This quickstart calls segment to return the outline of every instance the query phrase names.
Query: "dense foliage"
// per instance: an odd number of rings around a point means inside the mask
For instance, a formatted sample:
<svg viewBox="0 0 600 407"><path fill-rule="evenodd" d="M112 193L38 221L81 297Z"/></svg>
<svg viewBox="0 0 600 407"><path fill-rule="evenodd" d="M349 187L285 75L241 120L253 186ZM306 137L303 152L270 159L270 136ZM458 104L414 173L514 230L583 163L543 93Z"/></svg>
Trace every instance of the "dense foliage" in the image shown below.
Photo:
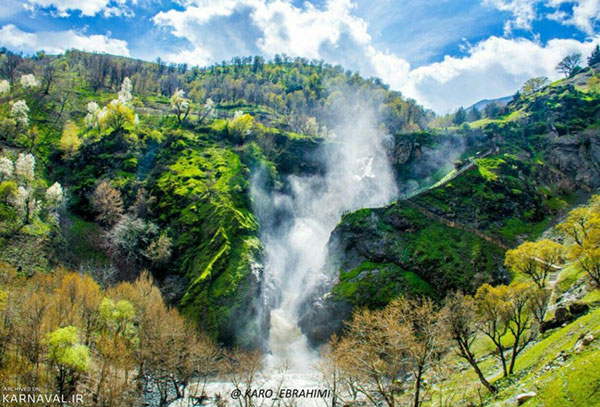
<svg viewBox="0 0 600 407"><path fill-rule="evenodd" d="M181 397L193 380L221 374L237 386L252 384L261 364L259 352L218 351L213 342L256 349L265 336L268 322L259 318L256 299L261 297L262 246L249 192L253 174L262 173L267 189L286 191L286 175L320 174L324 164L313 153L326 144L343 142L344 134L334 134L348 88L374 108L388 137L386 148L404 198L385 207L364 209L345 214L330 239L328 266L334 276L315 312L307 303L304 319L317 328L321 320L331 331L312 332L314 341L326 341L333 330L343 335L330 341L327 370L337 401L352 401L361 395L374 404L393 407L408 400L413 405L450 405L445 388L457 389L464 370L449 349L469 364L471 384L478 381L489 393L465 392L463 403L505 401L515 391L513 378L534 379L554 368L535 364L542 343L566 345L565 335L582 334L571 322L599 302L598 198L587 199L600 187L599 150L600 81L596 66L580 68L581 57L567 62L568 77L548 85L546 78L531 78L508 104L491 103L481 110L460 108L457 114L439 118L379 82L318 61L280 57L268 62L257 56L203 68L152 63L74 50L55 57L41 53L28 58L0 50L0 377L9 386L40 386L68 395L83 391L92 397L91 405L134 405L143 395L156 394L160 405ZM564 397L580 400L593 393L586 387ZM594 329L596 310L578 319ZM596 361L598 349L581 351ZM583 366L584 357L573 354L574 362ZM552 398L545 386L542 397Z"/></svg>

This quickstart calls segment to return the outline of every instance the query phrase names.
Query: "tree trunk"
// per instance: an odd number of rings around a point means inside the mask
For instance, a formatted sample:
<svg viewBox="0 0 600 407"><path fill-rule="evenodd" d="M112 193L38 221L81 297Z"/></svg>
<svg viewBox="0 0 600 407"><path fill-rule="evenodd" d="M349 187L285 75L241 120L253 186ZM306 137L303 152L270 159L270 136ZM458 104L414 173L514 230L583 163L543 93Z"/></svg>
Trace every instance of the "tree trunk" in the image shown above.
<svg viewBox="0 0 600 407"><path fill-rule="evenodd" d="M519 347L520 335L516 335L514 345L513 343L511 359L509 369L509 374L513 374L516 358L518 354L519 349L517 348Z"/></svg>
<svg viewBox="0 0 600 407"><path fill-rule="evenodd" d="M415 385L415 394L413 407L419 407L420 403L420 388L422 379L423 367L424 366L420 365L418 367Z"/></svg>
<svg viewBox="0 0 600 407"><path fill-rule="evenodd" d="M491 385L487 380L478 365L474 355L468 348L468 347L459 340L459 347L461 351L462 355L474 369L480 381L492 394L496 394L498 390L495 386Z"/></svg>

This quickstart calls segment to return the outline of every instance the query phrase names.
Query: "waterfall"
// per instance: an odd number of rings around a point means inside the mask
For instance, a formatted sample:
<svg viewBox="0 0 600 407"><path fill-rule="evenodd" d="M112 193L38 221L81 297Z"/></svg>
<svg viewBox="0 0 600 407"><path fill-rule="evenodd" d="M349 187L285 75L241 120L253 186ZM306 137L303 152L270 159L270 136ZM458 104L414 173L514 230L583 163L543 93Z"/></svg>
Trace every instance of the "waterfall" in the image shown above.
<svg viewBox="0 0 600 407"><path fill-rule="evenodd" d="M318 153L325 170L321 175L289 176L285 181L287 188L283 191L268 192L264 186L264 177L257 173L253 179L251 192L254 210L261 223L261 239L264 249L265 291L265 304L270 313L270 329L268 341L269 354L267 365L273 367L285 364L290 371L305 372L310 370L317 357L298 327L299 307L306 298L324 279L323 268L327 255L326 249L329 236L345 212L359 208L382 206L392 201L397 194L395 179L384 146L385 133L379 129L373 110L363 104L353 101L345 105L334 129L335 137L325 143Z"/></svg>

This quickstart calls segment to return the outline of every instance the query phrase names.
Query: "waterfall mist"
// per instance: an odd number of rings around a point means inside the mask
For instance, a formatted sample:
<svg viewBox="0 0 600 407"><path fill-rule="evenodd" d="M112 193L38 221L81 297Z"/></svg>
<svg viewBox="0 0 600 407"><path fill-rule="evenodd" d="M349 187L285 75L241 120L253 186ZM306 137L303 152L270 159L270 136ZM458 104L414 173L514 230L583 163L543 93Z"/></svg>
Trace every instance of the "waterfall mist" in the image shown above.
<svg viewBox="0 0 600 407"><path fill-rule="evenodd" d="M270 329L267 347L269 351L268 364L273 367L283 363L292 371L307 371L316 357L309 347L306 339L298 327L299 308L303 301L327 277L323 275L323 267L327 256L326 249L329 236L345 212L361 208L382 206L392 201L397 194L396 182L384 145L387 136L378 126L377 118L372 104L353 94L342 99L338 108L333 129L335 136L332 140L324 144L319 153L324 165L324 173L319 175L299 176L292 175L287 178L285 191L266 192L263 174L259 171L254 174L251 192L254 210L261 223L261 239L264 249L264 300L266 312L270 312Z"/></svg>

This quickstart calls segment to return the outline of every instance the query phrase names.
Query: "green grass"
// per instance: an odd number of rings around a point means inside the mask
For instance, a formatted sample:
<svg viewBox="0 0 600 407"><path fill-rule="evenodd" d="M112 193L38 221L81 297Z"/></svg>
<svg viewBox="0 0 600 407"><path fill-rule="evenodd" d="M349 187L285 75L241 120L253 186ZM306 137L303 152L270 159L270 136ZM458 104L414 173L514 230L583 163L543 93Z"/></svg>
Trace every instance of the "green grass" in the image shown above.
<svg viewBox="0 0 600 407"><path fill-rule="evenodd" d="M340 281L333 289L333 294L339 299L346 300L356 306L368 306L374 308L383 306L401 294L424 295L433 296L434 292L430 284L413 272L407 271L392 263L383 263L363 262L357 267L349 271L340 273Z"/></svg>
<svg viewBox="0 0 600 407"><path fill-rule="evenodd" d="M551 407L600 407L600 398L596 396L600 390L600 333L600 309L595 309L564 327L549 331L521 353L515 366L515 374L502 379L499 361L490 354L492 348L487 339L478 337L474 344L473 348L479 360L480 367L486 376L499 390L499 394L495 397L484 391L483 406L501 407L516 405L516 395L532 390L537 393L536 397L527 402L524 406ZM446 388L461 395L462 403L456 404L462 406L479 405L479 397L476 390L480 385L472 368L454 354L449 354L444 363L460 367L458 371L450 376L445 384ZM590 332L594 333L596 339L580 353L575 352L574 347L581 336ZM432 407L438 404L424 404ZM563 362L563 354L567 361Z"/></svg>
<svg viewBox="0 0 600 407"><path fill-rule="evenodd" d="M600 332L600 309L596 309L565 327L550 332L541 340L522 353L516 364L516 376L520 382L502 388L498 398L504 402L524 389L535 391L539 395L527 403L526 406L562 407L571 406L600 406L600 398L594 396L600 387L600 344L597 339L579 354L574 351L574 346L580 337L590 332L594 332L597 337ZM562 361L561 353L566 355L566 361L561 366L558 362ZM490 405L504 405L500 402Z"/></svg>
<svg viewBox="0 0 600 407"><path fill-rule="evenodd" d="M109 260L104 251L102 250L100 237L102 236L102 231L98 224L84 220L77 216L73 215L69 217L70 225L68 231L69 247L75 257L79 259L91 260L101 264L106 264Z"/></svg>
<svg viewBox="0 0 600 407"><path fill-rule="evenodd" d="M574 264L570 264L563 269L560 274L555 284L555 288L560 295L565 292L577 282L581 278L585 275L585 271L582 270Z"/></svg>

